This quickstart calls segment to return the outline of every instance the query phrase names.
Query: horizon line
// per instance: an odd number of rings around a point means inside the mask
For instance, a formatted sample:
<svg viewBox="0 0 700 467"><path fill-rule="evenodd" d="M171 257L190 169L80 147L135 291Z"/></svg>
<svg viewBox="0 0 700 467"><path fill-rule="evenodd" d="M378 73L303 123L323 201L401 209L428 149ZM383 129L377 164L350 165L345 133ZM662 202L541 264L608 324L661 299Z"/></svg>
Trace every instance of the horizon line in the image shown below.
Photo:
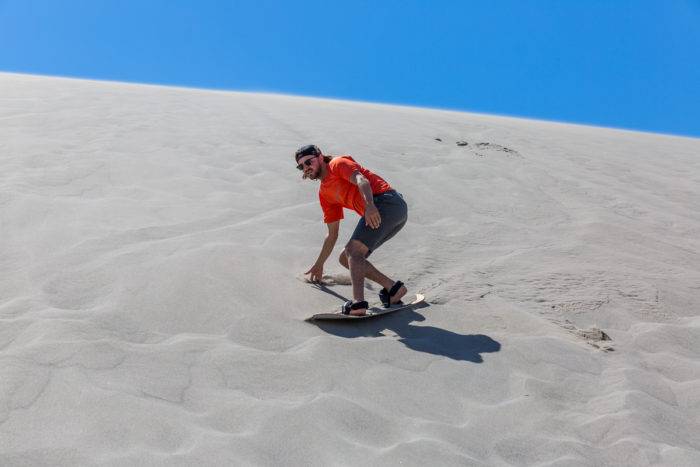
<svg viewBox="0 0 700 467"><path fill-rule="evenodd" d="M146 82L82 76L39 74L22 71L9 71L0 69L0 74L45 78L60 79L133 86L142 86L177 89L206 92L224 92L244 94L256 94L331 101L389 107L398 107L417 110L425 110L468 114L486 117L532 121L543 123L578 126L615 131L691 139L696 140L700 137L692 134L659 132L618 126L603 126L591 122L559 120L555 120L515 114L495 114L454 107L437 107L416 105L387 101L366 101L337 96L311 95L290 93L282 91L259 89L248 89L244 90L222 87L200 87L178 83L158 82Z"/></svg>

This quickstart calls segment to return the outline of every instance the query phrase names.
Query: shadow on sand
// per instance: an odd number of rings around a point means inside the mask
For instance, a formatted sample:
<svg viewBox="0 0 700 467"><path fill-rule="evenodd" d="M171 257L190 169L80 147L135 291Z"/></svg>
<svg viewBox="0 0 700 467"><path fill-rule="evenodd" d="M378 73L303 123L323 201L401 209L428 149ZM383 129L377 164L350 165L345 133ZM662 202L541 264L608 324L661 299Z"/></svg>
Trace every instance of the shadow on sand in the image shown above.
<svg viewBox="0 0 700 467"><path fill-rule="evenodd" d="M456 360L468 361L476 363L483 363L482 353L499 352L501 344L488 336L479 334L471 335L463 335L443 329L430 326L415 326L410 323L424 321L425 317L415 310L431 306L425 303L404 310L384 316L360 321L318 321L313 323L326 332L343 338L372 337L379 337L383 336L382 332L387 329L392 331L399 337L398 341L413 350L447 357ZM341 295L321 285L319 289L344 300Z"/></svg>

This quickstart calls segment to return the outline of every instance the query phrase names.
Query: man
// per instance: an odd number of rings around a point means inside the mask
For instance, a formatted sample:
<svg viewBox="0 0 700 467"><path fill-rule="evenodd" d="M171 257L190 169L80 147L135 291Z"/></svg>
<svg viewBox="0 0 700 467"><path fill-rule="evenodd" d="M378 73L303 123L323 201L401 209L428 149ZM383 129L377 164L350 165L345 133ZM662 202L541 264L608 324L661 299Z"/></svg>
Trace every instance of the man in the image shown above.
<svg viewBox="0 0 700 467"><path fill-rule="evenodd" d="M328 232L321 251L314 265L304 274L310 274L311 282L321 282L323 275L323 266L337 242L340 221L343 217L343 208L352 209L362 217L339 258L340 263L350 270L354 299L345 303L341 311L345 314L361 316L367 312L368 304L364 297L364 279L368 278L384 287L379 295L385 307L398 303L408 291L401 281L394 281L379 271L366 259L371 253L401 230L407 219L407 206L401 194L397 192L383 179L360 165L350 156L329 157L324 155L316 145L308 145L300 148L295 154L298 169L303 172L303 179L320 180L319 198Z"/></svg>

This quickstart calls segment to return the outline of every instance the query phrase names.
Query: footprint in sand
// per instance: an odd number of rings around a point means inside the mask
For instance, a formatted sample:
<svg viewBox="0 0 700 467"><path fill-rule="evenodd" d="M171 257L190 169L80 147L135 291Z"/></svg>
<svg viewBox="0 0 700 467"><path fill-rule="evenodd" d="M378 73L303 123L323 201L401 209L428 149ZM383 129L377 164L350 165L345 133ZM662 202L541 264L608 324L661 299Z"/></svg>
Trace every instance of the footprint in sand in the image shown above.
<svg viewBox="0 0 700 467"><path fill-rule="evenodd" d="M478 142L471 145L466 141L462 140L456 142L457 146L466 147L470 148L478 157L486 157L490 155L495 155L499 153L505 154L509 158L522 158L523 156L517 151L507 147L498 144L487 142Z"/></svg>
<svg viewBox="0 0 700 467"><path fill-rule="evenodd" d="M602 330L596 327L592 327L587 329L580 329L567 320L563 323L555 322L560 326L576 336L582 339L590 345L605 352L615 351L611 343L612 340L609 335Z"/></svg>

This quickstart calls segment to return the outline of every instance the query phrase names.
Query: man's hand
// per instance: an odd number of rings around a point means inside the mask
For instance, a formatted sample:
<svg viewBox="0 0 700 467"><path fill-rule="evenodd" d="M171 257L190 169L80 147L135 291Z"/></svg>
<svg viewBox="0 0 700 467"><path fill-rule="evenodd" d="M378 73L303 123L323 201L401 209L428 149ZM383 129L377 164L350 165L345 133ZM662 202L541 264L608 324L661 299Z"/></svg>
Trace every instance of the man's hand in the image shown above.
<svg viewBox="0 0 700 467"><path fill-rule="evenodd" d="M366 224L373 229L379 228L381 221L381 217L379 212L375 205L371 204L366 207L364 216Z"/></svg>
<svg viewBox="0 0 700 467"><path fill-rule="evenodd" d="M323 265L314 264L310 270L305 273L306 274L310 274L310 279L309 277L310 282L316 283L320 283L322 282L323 274Z"/></svg>

